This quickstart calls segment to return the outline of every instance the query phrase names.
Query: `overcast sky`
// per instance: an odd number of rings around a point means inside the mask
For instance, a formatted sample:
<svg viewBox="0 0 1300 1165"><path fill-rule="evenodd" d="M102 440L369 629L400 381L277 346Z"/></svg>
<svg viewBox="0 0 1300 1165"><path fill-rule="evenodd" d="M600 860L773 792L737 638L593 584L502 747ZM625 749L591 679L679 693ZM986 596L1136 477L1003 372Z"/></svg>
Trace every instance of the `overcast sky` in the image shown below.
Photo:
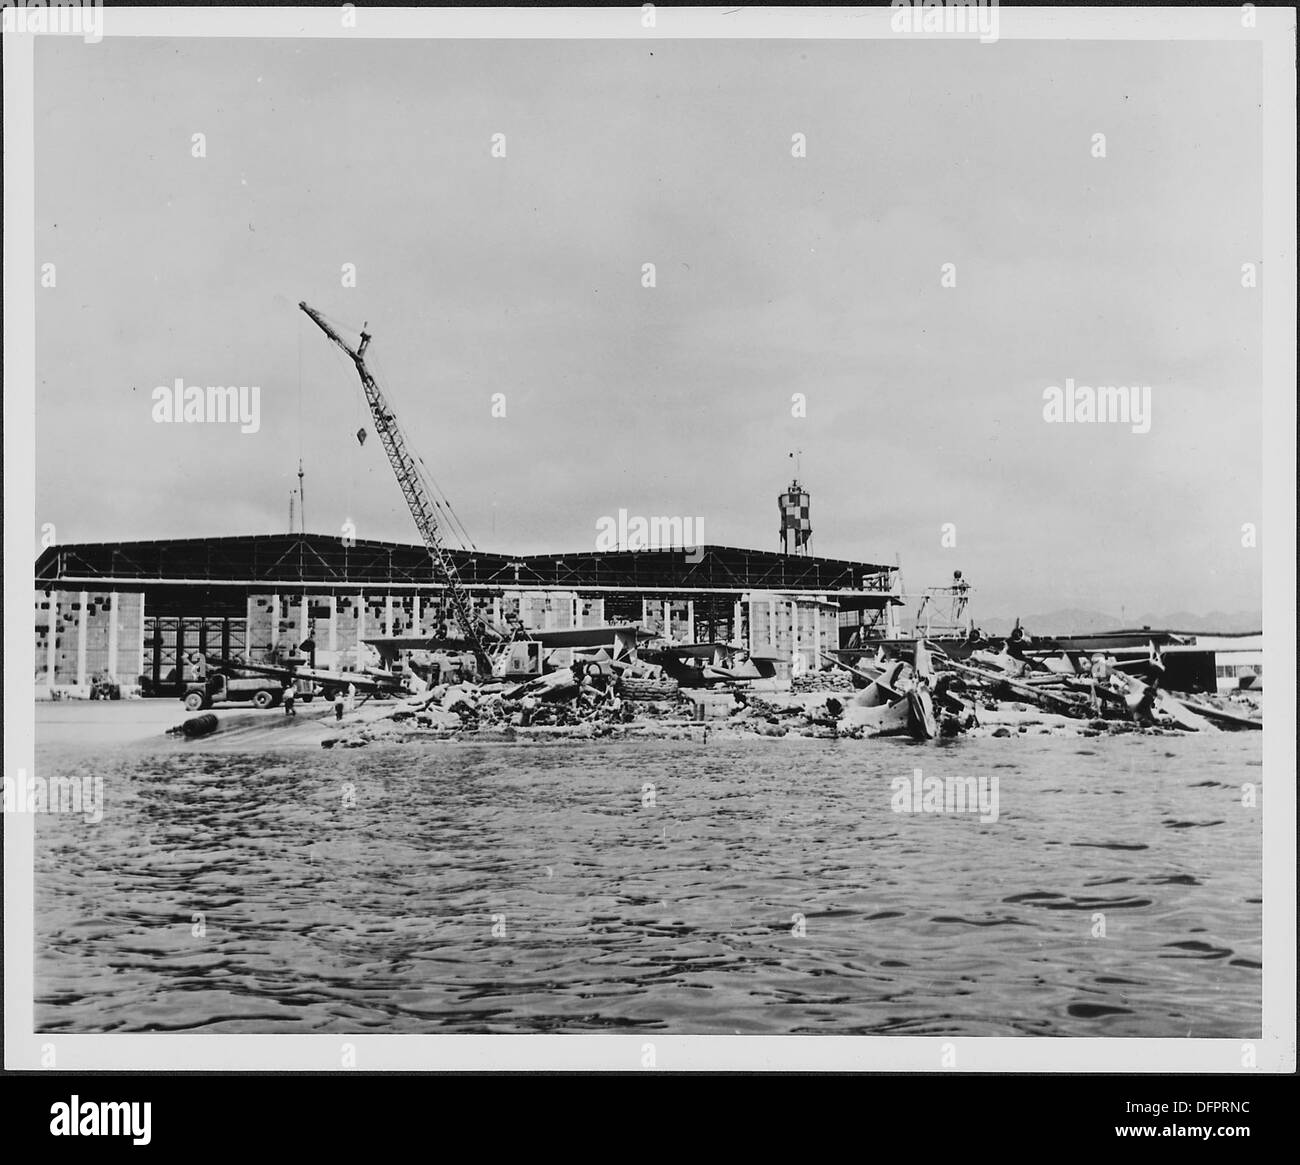
<svg viewBox="0 0 1300 1165"><path fill-rule="evenodd" d="M1262 257L1259 46L1193 43L793 41L386 42L41 38L37 44L37 261L57 263L57 287L37 291L37 522L54 521L61 542L283 532L301 454L309 530L334 534L351 517L360 537L418 540L378 441L353 435L368 420L355 373L295 306L301 298L355 328L369 320L376 371L409 435L482 550L593 550L598 518L614 514L700 516L708 543L777 549L777 500L800 449L819 555L901 564L909 590L945 582L956 567L977 587L976 617L1077 606L1111 612L1258 609L1260 552L1241 548L1241 523L1261 520L1261 295L1241 287L1241 265ZM1043 389L1065 383L1153 386L1151 430L1044 422ZM152 390L180 377L189 385L259 385L262 428L152 422ZM794 392L807 394L807 418L790 415ZM940 287L942 264L956 264L957 287ZM943 523L956 525L956 549L940 547ZM792 134L806 134L807 157L791 157ZM505 393L507 417L492 418L492 393ZM342 264L356 264L356 288L341 287ZM642 288L642 264L653 262L658 286ZM490 156L495 133L506 135L506 158ZM191 156L194 133L206 135L206 158ZM1106 134L1106 158L1093 157L1093 134Z"/></svg>

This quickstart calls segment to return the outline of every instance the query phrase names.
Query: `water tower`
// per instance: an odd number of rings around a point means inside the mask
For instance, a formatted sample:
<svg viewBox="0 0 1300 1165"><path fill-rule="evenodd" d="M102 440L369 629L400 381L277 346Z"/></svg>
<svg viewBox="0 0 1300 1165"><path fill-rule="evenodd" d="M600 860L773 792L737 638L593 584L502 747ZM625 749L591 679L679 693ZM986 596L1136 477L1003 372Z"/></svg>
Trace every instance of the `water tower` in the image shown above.
<svg viewBox="0 0 1300 1165"><path fill-rule="evenodd" d="M801 485L795 477L785 492L779 496L778 501L781 518L781 552L787 555L796 554L808 554L812 530L810 519L810 494Z"/></svg>

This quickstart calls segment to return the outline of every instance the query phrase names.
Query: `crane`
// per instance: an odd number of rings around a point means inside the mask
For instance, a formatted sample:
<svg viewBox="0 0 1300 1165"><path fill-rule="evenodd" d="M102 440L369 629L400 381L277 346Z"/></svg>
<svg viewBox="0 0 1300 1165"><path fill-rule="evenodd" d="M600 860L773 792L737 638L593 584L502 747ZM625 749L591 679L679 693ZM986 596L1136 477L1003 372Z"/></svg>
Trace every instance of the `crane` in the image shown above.
<svg viewBox="0 0 1300 1165"><path fill-rule="evenodd" d="M469 596L460 578L454 561L444 546L436 517L435 505L424 484L393 411L363 359L372 336L362 329L357 349L352 349L315 309L300 300L299 307L355 364L375 426L412 516L438 573L446 587L457 623L473 653L481 673L491 675L492 663L480 624L474 617Z"/></svg>

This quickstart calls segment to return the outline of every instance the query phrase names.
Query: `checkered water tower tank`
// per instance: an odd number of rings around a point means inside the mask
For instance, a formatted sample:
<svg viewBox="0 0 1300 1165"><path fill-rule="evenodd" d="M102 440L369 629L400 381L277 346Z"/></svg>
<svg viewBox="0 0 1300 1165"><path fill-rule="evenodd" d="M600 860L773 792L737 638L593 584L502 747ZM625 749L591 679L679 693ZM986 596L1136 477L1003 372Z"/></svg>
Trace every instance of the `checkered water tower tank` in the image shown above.
<svg viewBox="0 0 1300 1165"><path fill-rule="evenodd" d="M782 554L807 554L811 535L810 508L810 495L795 479L778 499L781 521L780 537Z"/></svg>

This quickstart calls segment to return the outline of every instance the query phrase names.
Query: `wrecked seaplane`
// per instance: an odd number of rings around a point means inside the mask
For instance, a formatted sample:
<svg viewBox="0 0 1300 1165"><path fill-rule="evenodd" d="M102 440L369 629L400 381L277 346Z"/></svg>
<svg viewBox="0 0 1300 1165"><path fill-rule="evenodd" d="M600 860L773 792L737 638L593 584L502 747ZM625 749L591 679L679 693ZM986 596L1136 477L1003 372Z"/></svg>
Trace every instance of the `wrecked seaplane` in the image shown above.
<svg viewBox="0 0 1300 1165"><path fill-rule="evenodd" d="M843 706L839 721L846 727L861 728L867 736L911 735L915 739L933 739L938 733L931 685L934 677L928 651L918 642L913 663L901 660L890 662Z"/></svg>
<svg viewBox="0 0 1300 1165"><path fill-rule="evenodd" d="M555 671L550 654L566 649L572 651L575 660L604 652L608 659L634 658L638 643L652 637L639 624L629 623L582 628L548 630L498 629L500 640L491 648L492 664L491 678L522 680L539 678ZM465 648L461 641L427 636L370 637L365 641L387 668L398 668L403 658L426 668L440 656L447 659L458 658Z"/></svg>

